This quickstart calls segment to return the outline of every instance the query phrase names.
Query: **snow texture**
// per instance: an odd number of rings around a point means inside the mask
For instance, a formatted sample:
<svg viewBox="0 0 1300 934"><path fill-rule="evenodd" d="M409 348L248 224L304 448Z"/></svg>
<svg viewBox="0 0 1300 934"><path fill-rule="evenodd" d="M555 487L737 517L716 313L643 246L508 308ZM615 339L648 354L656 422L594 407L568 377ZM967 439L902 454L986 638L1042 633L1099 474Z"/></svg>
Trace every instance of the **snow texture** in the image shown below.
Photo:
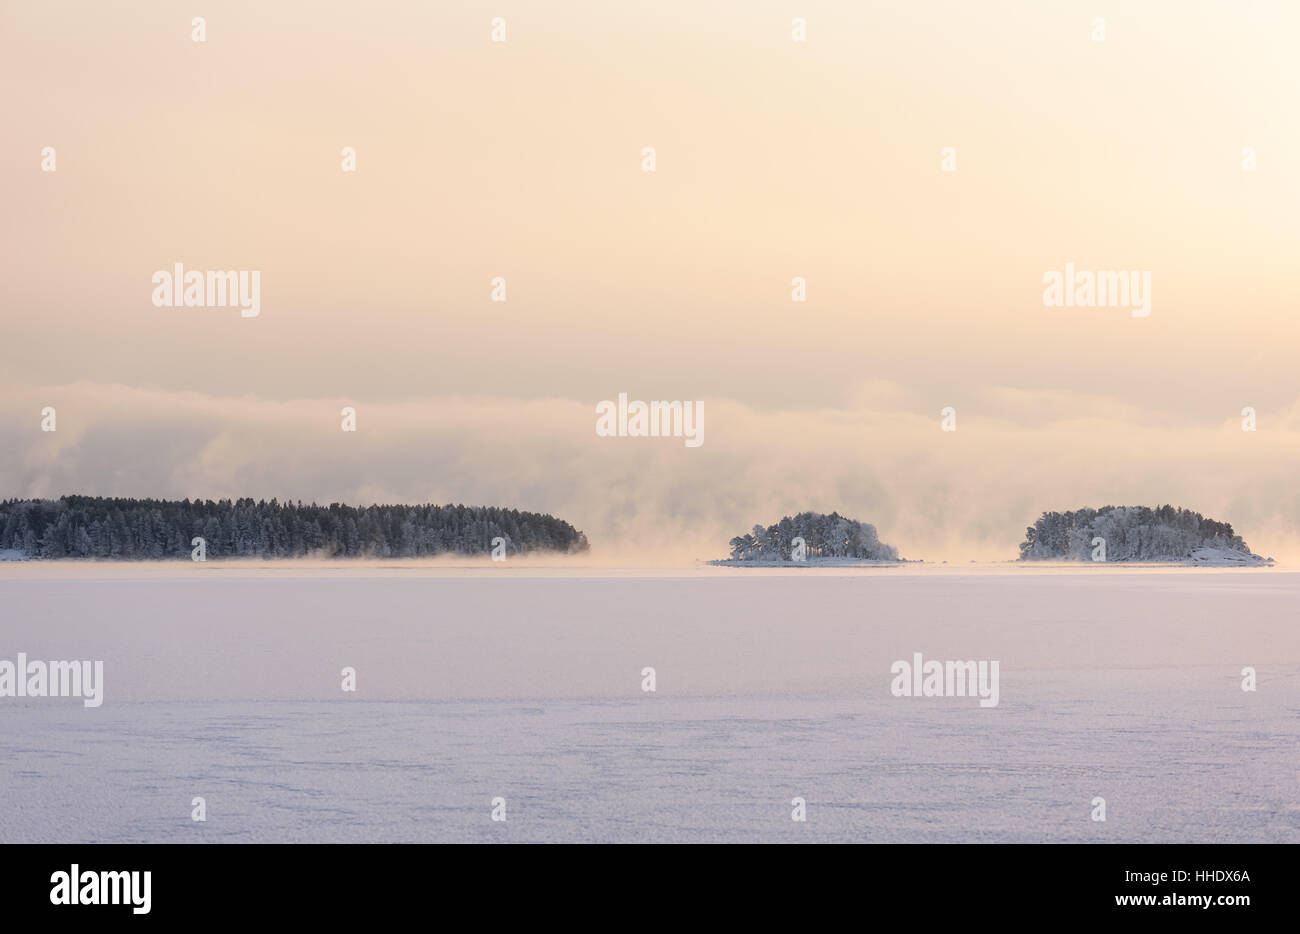
<svg viewBox="0 0 1300 934"><path fill-rule="evenodd" d="M891 569L740 572L722 568L666 574L447 572L397 568L291 570L110 568L28 562L0 570L0 658L104 659L104 705L88 710L76 699L0 699L0 843L172 841L535 841L1300 842L1296 752L1300 731L1300 574L1269 569ZM929 658L1000 660L1001 703L985 710L972 698L894 698L889 665L916 652ZM339 690L343 666L357 669L357 694ZM792 797L808 800L807 823L790 821ZM190 821L192 797L206 797L208 821ZM1245 665L1258 670L1258 691L1240 689ZM1096 795L1107 799L1108 821L1089 819ZM489 819L496 796L507 798L507 822ZM657 692L640 690L645 666L656 668Z"/></svg>

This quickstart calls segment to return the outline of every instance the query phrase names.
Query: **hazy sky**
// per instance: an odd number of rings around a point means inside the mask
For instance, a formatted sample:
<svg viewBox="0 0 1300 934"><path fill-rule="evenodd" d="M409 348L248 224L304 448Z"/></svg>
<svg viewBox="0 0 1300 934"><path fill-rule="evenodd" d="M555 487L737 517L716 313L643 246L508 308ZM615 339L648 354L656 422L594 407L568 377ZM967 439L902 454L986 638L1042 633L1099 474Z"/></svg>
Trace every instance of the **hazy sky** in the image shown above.
<svg viewBox="0 0 1300 934"><path fill-rule="evenodd" d="M1042 509L1171 502L1232 522L1256 551L1300 560L1300 380L1296 368L1300 218L1300 8L1289 2L658 2L366 2L40 3L0 2L0 317L0 495L274 496L329 501L462 501L552 511L583 529L603 554L672 562L721 555L728 537L797 509L837 510L871 523L906 556L953 560L1012 557L1024 528ZM703 400L706 442L595 436L595 405L622 392L634 399ZM189 269L260 270L262 310L154 307L152 274L179 262ZM1044 273L1077 268L1150 272L1152 309L1044 307ZM341 406L357 407L358 432L340 432ZM42 407L57 408L57 432L40 431ZM1240 431L1242 407L1257 409L1257 432ZM958 431L940 431L942 407L956 408ZM507 279L507 302L490 301L494 276ZM793 277L807 279L807 302L791 302ZM342 147L355 147L357 171L341 171ZM206 18L206 42L192 41L192 16ZM56 149L56 171L42 172L42 148ZM490 41L496 16L506 19L506 42ZM806 19L806 42L791 40L793 18ZM643 148L655 147L656 171L642 172Z"/></svg>

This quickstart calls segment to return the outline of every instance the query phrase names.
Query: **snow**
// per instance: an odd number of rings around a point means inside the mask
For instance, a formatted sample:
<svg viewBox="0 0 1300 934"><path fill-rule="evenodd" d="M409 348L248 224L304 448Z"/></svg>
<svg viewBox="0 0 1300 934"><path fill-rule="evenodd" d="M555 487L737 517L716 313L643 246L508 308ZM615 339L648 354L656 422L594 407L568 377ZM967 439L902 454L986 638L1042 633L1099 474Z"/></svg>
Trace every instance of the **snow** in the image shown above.
<svg viewBox="0 0 1300 934"><path fill-rule="evenodd" d="M1295 621L1300 574L1277 569L947 568L928 566L610 573L578 570L428 569L412 565L215 567L28 563L0 568L0 658L104 659L104 706L86 710L79 700L0 698L0 843L170 841L1027 841L1300 842L1295 756L1300 733L1300 632ZM999 659L1001 703L986 710L971 698L893 698L889 665L915 652L939 659ZM340 691L341 667L357 668L358 693ZM794 796L808 799L808 823L789 820ZM189 820L195 795L207 798L208 822ZM508 822L489 820L495 796L507 798ZM1107 822L1089 820L1092 798L1107 799ZM1240 690L1245 665L1258 671L1258 692ZM641 692L645 666L656 668L657 693Z"/></svg>
<svg viewBox="0 0 1300 934"><path fill-rule="evenodd" d="M1251 566L1269 564L1271 561L1253 553L1245 553L1228 549L1208 547L1203 547L1192 552L1188 560L1188 564L1226 567L1227 566Z"/></svg>
<svg viewBox="0 0 1300 934"><path fill-rule="evenodd" d="M707 562L710 566L719 567L764 568L787 567L821 567L842 568L892 566L907 562L902 559L885 560L838 557L815 557L800 561L773 559L720 559Z"/></svg>

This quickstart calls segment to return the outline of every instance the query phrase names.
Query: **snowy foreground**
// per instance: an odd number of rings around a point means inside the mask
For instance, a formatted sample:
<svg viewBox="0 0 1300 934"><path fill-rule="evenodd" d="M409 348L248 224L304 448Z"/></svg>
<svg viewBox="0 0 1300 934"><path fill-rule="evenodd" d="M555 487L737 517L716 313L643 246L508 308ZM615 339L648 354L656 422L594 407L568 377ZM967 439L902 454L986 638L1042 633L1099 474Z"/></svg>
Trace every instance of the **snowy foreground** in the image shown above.
<svg viewBox="0 0 1300 934"><path fill-rule="evenodd" d="M104 704L92 710L73 698L0 698L0 843L168 841L1043 841L1300 842L1300 574L1274 569L899 569L639 572L336 566L330 568L25 564L0 568L0 658L103 659ZM890 667L919 651L927 658L1000 661L1000 703L985 709L973 697L894 697ZM357 693L339 689L344 666L357 669ZM1244 666L1257 669L1258 691L1240 690ZM206 798L207 822L190 820L193 797ZM794 797L807 800L807 822L790 820ZM1090 820L1095 797L1106 798L1107 821ZM655 668L657 692L641 691L645 667ZM496 797L506 798L507 821L490 819Z"/></svg>

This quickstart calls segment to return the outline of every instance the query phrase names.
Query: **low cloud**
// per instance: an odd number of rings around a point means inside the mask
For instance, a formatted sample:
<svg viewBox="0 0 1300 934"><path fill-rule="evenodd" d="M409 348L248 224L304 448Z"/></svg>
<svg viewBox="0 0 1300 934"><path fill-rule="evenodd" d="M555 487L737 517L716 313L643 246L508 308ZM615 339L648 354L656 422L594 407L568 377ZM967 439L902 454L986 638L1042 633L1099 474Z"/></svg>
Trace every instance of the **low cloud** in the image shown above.
<svg viewBox="0 0 1300 934"><path fill-rule="evenodd" d="M281 401L79 383L10 393L0 413L0 497L54 497L65 493L205 499L244 496L358 504L404 502L491 504L554 513L588 533L597 563L675 564L723 556L730 537L800 510L837 511L874 525L905 557L955 561L1011 559L1024 530L1042 510L1105 505L1174 503L1232 523L1256 552L1300 558L1299 405L1277 413L1257 412L1258 431L1243 432L1235 416L1204 424L1152 424L1150 416L1102 398L1055 394L1036 409L1024 390L989 389L968 400L955 399L957 431L942 432L940 412L918 411L898 387L869 384L842 408L759 410L728 399L705 399L707 443L691 450L674 438L597 438L595 400L445 396L390 404L343 397ZM41 432L40 413L45 405L57 408L57 432ZM342 432L340 409L355 406L358 431Z"/></svg>

